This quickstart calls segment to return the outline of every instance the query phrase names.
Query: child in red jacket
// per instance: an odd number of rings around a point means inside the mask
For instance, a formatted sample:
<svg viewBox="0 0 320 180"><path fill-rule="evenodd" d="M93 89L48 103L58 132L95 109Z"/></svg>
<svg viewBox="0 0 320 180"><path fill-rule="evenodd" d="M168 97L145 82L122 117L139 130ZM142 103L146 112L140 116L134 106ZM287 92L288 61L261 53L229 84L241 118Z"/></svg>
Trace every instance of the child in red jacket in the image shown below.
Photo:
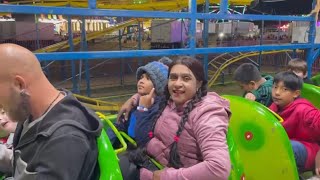
<svg viewBox="0 0 320 180"><path fill-rule="evenodd" d="M284 120L282 124L286 131L290 139L294 153L297 166L299 171L309 170L314 169L315 163L315 158L317 153L320 148L319 144L320 140L320 110L315 107L308 101L306 99L300 98L300 94L303 83L302 79L292 72L281 72L275 76L272 90L272 94L273 102L269 108L280 115Z"/></svg>

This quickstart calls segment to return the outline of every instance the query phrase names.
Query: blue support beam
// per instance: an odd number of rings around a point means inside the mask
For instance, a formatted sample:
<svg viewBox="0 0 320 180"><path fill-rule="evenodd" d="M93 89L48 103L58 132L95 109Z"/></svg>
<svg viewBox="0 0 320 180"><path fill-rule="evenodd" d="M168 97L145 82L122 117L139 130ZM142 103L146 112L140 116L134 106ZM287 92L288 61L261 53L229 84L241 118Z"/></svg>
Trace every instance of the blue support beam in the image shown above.
<svg viewBox="0 0 320 180"><path fill-rule="evenodd" d="M197 19L216 19L235 20L241 20L254 21L258 20L275 21L281 20L284 21L310 21L312 18L308 16L304 17L298 16L293 16L275 15L263 15L245 14L219 14L221 13L215 14L211 13L213 14L198 13L196 16Z"/></svg>
<svg viewBox="0 0 320 180"><path fill-rule="evenodd" d="M76 63L75 61L71 61L71 66L72 80L72 84L73 84L72 88L72 92L75 93L79 93L78 84L76 76ZM74 51L73 36L72 30L71 26L72 27L71 17L69 15L68 17L68 38L69 48L70 46L69 51L72 52Z"/></svg>
<svg viewBox="0 0 320 180"><path fill-rule="evenodd" d="M209 36L208 38L209 32L208 33L209 27L209 20L207 19L205 20L204 21L203 38L203 46L204 48L208 47L208 42ZM203 60L203 64L205 72L205 78L208 79L208 54L204 54ZM205 13L208 13L209 11L209 0L206 0L205 5Z"/></svg>
<svg viewBox="0 0 320 180"><path fill-rule="evenodd" d="M39 35L40 37L39 32L40 34L39 29L39 23L37 15L34 15L35 19L36 34L36 48L39 49L40 49L40 44Z"/></svg>
<svg viewBox="0 0 320 180"><path fill-rule="evenodd" d="M228 14L228 0L220 0L220 5L219 10L220 8L219 13L221 14L225 14L223 15Z"/></svg>
<svg viewBox="0 0 320 180"><path fill-rule="evenodd" d="M264 26L264 19L261 24L260 36L259 34L260 38L259 41L260 47L263 43L263 39L264 29L265 24ZM261 70L262 58L262 51L260 51L258 59L258 66L259 72Z"/></svg>
<svg viewBox="0 0 320 180"><path fill-rule="evenodd" d="M96 4L97 4L96 0L88 0L90 10L91 9L96 9Z"/></svg>
<svg viewBox="0 0 320 180"><path fill-rule="evenodd" d="M315 50L313 56L312 60L313 58L313 62L311 63L314 63L316 59L317 59L320 54L320 49L319 48Z"/></svg>
<svg viewBox="0 0 320 180"><path fill-rule="evenodd" d="M121 51L101 51L79 52L66 52L44 53L36 53L36 56L41 60L66 60L89 59L94 59L117 58L127 58L136 57L159 56L182 55L192 55L191 50L189 49L165 49L161 50L130 50L125 52ZM240 52L263 51L267 51L289 49L287 50L298 49L306 49L311 48L311 44L288 44L286 45L275 45L249 46L227 47L220 47L200 48L196 48L194 54L201 54L222 53ZM320 44L314 45L319 48Z"/></svg>
<svg viewBox="0 0 320 180"><path fill-rule="evenodd" d="M142 48L142 38L141 31L143 31L143 27L142 29L143 24L142 21L138 21L138 49L141 50ZM138 65L139 67L143 65L143 63L142 59L138 59Z"/></svg>
<svg viewBox="0 0 320 180"><path fill-rule="evenodd" d="M87 51L88 49L87 45L86 28L86 22L85 17L82 17L81 34L81 50L83 51ZM83 62L85 62L85 71L86 87L86 94L89 98L91 95L91 88L90 77L90 73L89 60L87 59ZM81 77L81 72L80 75L79 77ZM81 66L80 68L82 68ZM82 62L82 59L81 60Z"/></svg>
<svg viewBox="0 0 320 180"><path fill-rule="evenodd" d="M119 17L144 18L161 18L182 19L186 19L189 24L189 46L185 49L148 50L133 50L124 52L122 51L94 51L88 52L84 47L82 52L67 52L45 53L39 53L35 55L42 61L46 61L59 60L57 61L71 60L73 83L73 91L77 93L78 89L76 74L75 61L81 59L86 60L85 63L92 59L121 58L143 57L152 56L194 55L199 54L205 55L215 53L223 53L261 51L267 51L289 49L287 50L302 49L307 49L308 54L307 57L309 78L310 77L312 65L316 58L320 53L316 48L320 48L320 44L315 44L315 16L290 16L276 15L228 14L228 0L220 0L220 13L214 13L210 14L206 13L197 13L197 4L196 0L189 0L189 12L174 12L152 11L123 10L97 9L97 0L88 0L88 8L58 7L37 6L27 5L14 5L0 4L0 12L9 13L32 14L59 14L68 16L69 34L69 39L70 51L74 51L74 48L72 39L71 20L70 16L96 16ZM206 21L210 19L238 20L255 21L259 20L270 21L306 21L310 22L310 28L308 38L309 42L304 44L263 45L257 46L224 47L196 48L196 19L202 19ZM89 66L86 65L86 77L89 77L89 73L87 74ZM313 8L315 4L315 0L314 1Z"/></svg>
<svg viewBox="0 0 320 180"><path fill-rule="evenodd" d="M315 15L315 14L314 14L310 17L312 17L312 20L310 21L308 37L308 43L312 46L308 49L307 50L307 65L308 73L307 71L308 78L311 78L312 74L312 66L315 59L314 60L315 48L316 28ZM313 0L313 2L312 7L314 8L316 4L316 0Z"/></svg>
<svg viewBox="0 0 320 180"><path fill-rule="evenodd" d="M296 49L293 49L292 54L292 58L296 58L297 57L297 53Z"/></svg>
<svg viewBox="0 0 320 180"><path fill-rule="evenodd" d="M190 19L195 17L189 12L174 12L152 11L146 11L124 10L120 10L98 9L80 8L64 7L51 7L41 6L19 5L10 5L0 4L0 12L12 13L31 14L58 14L65 15L98 16L125 17L130 17L153 18L170 18L175 19L179 18ZM213 14L197 13L195 16L196 19L215 19L244 20L255 21L253 20L284 21L310 21L314 18L309 16L304 17L298 16L271 15L256 15L246 14L242 15L238 14L223 14L221 13L217 14ZM196 4L193 4L193 8L196 8ZM196 0L194 0L188 0L192 2Z"/></svg>
<svg viewBox="0 0 320 180"><path fill-rule="evenodd" d="M185 18L190 17L190 14L186 12L174 12L152 11L145 11L125 10L121 10L99 9L82 8L64 7L54 7L42 6L20 5L5 5L1 4L0 7L0 12L6 12L26 14L54 14L82 16L97 16L120 17L125 17L158 18Z"/></svg>
<svg viewBox="0 0 320 180"><path fill-rule="evenodd" d="M195 51L196 45L196 21L197 19L195 18L197 13L197 5L196 0L189 0L189 14L191 15L189 25L189 35L188 33L189 39L189 43L188 45L193 56Z"/></svg>

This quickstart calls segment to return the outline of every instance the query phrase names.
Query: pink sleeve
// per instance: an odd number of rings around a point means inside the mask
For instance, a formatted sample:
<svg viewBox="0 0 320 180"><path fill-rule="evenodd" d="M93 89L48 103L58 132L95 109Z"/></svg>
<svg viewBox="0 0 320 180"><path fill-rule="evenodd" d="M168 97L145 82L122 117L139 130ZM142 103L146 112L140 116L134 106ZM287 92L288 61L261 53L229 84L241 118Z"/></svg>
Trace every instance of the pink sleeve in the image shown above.
<svg viewBox="0 0 320 180"><path fill-rule="evenodd" d="M193 121L193 128L194 134L203 156L203 162L197 164L188 168L179 168L181 169L168 168L164 169L160 176L162 180L219 180L227 180L229 176L231 167L230 158L226 138L227 131L229 118L228 113L226 109L213 104L205 107L200 112L198 111L196 116L192 119Z"/></svg>
<svg viewBox="0 0 320 180"><path fill-rule="evenodd" d="M137 93L135 94L131 97L132 101L132 105L135 106L136 106L140 103L139 102L140 95Z"/></svg>

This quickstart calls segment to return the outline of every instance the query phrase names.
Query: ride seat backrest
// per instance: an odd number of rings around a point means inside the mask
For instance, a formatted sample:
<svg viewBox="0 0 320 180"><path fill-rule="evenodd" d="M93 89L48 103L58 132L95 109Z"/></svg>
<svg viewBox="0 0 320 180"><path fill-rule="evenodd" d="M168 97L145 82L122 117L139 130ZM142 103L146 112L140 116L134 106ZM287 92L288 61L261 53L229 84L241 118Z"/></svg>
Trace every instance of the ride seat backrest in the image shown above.
<svg viewBox="0 0 320 180"><path fill-rule="evenodd" d="M267 108L261 104L236 96L223 96L229 100L232 113L229 126L230 131L228 134L228 143L233 165L236 165L243 169L245 179L255 180L286 179L299 179L297 170L291 145L288 137L278 118ZM231 132L237 151L232 151L232 145L230 139L230 132ZM234 164L234 162L242 162L239 164ZM237 176L241 175L241 171Z"/></svg>
<svg viewBox="0 0 320 180"><path fill-rule="evenodd" d="M99 154L98 155L98 161L100 169L100 180L122 180L122 176L120 166L119 168L118 158L115 152L107 135L104 129L103 129L100 136L97 140L98 150Z"/></svg>
<svg viewBox="0 0 320 180"><path fill-rule="evenodd" d="M303 87L301 92L301 96L306 99L310 101L315 107L320 108L320 87L305 83L304 82Z"/></svg>
<svg viewBox="0 0 320 180"><path fill-rule="evenodd" d="M315 83L316 86L320 86L320 74L319 74L315 76L310 79Z"/></svg>

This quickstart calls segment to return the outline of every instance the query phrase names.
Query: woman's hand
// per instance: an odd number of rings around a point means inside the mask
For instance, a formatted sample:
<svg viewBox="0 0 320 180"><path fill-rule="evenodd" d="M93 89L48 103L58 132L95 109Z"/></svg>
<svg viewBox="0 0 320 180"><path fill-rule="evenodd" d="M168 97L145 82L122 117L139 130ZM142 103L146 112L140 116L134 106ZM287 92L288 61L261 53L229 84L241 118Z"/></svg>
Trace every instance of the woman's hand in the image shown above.
<svg viewBox="0 0 320 180"><path fill-rule="evenodd" d="M129 113L133 107L133 102L132 98L131 98L127 100L122 106L118 113L117 118L117 122L120 122L121 120L122 115L124 115L124 120L127 121L129 116Z"/></svg>
<svg viewBox="0 0 320 180"><path fill-rule="evenodd" d="M159 171L154 171L153 174L153 180L160 180L160 175L162 171L163 170L157 170Z"/></svg>

